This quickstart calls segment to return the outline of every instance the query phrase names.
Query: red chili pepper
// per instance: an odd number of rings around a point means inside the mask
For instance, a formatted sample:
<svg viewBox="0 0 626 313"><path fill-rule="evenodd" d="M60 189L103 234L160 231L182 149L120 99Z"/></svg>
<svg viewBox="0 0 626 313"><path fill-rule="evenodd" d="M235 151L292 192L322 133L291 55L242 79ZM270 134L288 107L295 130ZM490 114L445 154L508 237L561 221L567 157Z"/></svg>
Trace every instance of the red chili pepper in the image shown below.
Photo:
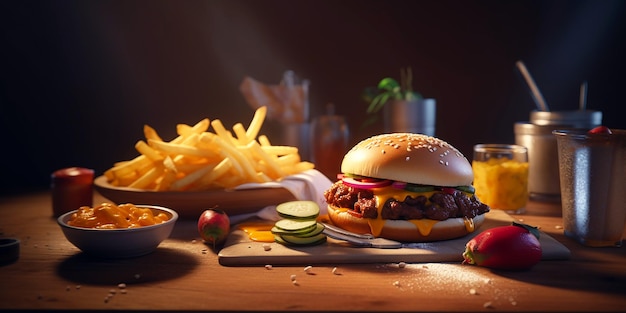
<svg viewBox="0 0 626 313"><path fill-rule="evenodd" d="M470 240L466 245L466 249L463 254L464 264L471 264L496 269L521 271L530 269L540 261L542 253L541 246L539 240L539 232L537 228L527 225L514 222L512 225L497 227L485 230Z"/></svg>

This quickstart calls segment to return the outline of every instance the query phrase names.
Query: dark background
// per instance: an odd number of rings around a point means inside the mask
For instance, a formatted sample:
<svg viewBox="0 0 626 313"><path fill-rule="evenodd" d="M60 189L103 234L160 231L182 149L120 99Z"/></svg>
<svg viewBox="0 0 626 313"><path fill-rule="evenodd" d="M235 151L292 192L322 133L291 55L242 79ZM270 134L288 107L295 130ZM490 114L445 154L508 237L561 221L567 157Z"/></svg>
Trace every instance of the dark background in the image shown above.
<svg viewBox="0 0 626 313"><path fill-rule="evenodd" d="M285 70L293 70L299 76L311 80L312 116L316 116L329 101L337 105L337 112L348 117L353 143L381 131L379 125L363 129L366 103L360 99L362 91L387 76L399 78L401 67L413 67L414 87L423 95L438 100L437 135L470 156L473 144L481 142L514 143L513 123L526 120L535 106L514 62L524 60L552 110L577 109L580 83L589 81L588 107L604 112L604 125L615 128L626 128L622 94L625 84L626 1L425 1L371 0L321 1L236 0L232 1L0 1L0 146L1 194L9 194L48 188L50 173L56 169L71 166L91 167L100 175L115 162L135 157L134 142L143 138L142 125L151 125L167 140L174 138L176 123L194 124L205 117L222 120L228 128L236 122L248 123L254 113L238 89L246 74L268 84L278 84ZM262 131L272 139L278 129L269 121Z"/></svg>

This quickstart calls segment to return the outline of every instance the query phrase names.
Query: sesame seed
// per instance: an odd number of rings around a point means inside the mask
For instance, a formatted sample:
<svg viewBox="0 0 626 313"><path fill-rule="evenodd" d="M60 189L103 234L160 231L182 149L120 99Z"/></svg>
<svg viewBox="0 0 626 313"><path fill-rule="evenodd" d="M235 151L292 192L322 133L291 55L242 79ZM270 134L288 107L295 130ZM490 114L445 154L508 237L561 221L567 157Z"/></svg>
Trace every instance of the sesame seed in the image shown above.
<svg viewBox="0 0 626 313"><path fill-rule="evenodd" d="M265 267L267 270L271 270L273 268L272 265L268 264L266 265L265 266Z"/></svg>
<svg viewBox="0 0 626 313"><path fill-rule="evenodd" d="M405 161L410 161L410 157L408 155L405 159Z"/></svg>

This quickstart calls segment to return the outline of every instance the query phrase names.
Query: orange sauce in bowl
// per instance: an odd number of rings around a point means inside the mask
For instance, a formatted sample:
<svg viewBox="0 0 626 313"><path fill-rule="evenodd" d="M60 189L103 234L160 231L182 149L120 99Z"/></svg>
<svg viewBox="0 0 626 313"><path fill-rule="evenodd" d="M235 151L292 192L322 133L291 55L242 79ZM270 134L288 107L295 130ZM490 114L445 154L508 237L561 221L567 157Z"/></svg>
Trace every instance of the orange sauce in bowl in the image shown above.
<svg viewBox="0 0 626 313"><path fill-rule="evenodd" d="M70 218L66 224L77 227L101 229L113 229L134 228L158 224L165 222L169 220L169 216L162 212L155 214L151 209L147 208L138 207L130 203L117 205L109 203L103 203L94 207L84 206L79 208Z"/></svg>

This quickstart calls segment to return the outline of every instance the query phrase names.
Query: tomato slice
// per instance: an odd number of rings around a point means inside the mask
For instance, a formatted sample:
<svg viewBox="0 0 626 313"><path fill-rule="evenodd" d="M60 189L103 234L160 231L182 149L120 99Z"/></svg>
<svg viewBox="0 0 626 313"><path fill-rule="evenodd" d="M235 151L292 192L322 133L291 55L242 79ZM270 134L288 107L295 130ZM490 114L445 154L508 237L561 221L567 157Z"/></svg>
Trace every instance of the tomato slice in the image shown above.
<svg viewBox="0 0 626 313"><path fill-rule="evenodd" d="M396 188L401 189L405 189L407 187L407 183L398 181L394 181L392 184L393 187Z"/></svg>
<svg viewBox="0 0 626 313"><path fill-rule="evenodd" d="M343 183L351 187L355 188L366 189L379 188L387 186L392 184L392 180L385 180L369 178L365 179L355 178L344 176L342 179Z"/></svg>
<svg viewBox="0 0 626 313"><path fill-rule="evenodd" d="M449 187L443 187L442 190L442 192L449 194L454 194L456 190L455 188Z"/></svg>

